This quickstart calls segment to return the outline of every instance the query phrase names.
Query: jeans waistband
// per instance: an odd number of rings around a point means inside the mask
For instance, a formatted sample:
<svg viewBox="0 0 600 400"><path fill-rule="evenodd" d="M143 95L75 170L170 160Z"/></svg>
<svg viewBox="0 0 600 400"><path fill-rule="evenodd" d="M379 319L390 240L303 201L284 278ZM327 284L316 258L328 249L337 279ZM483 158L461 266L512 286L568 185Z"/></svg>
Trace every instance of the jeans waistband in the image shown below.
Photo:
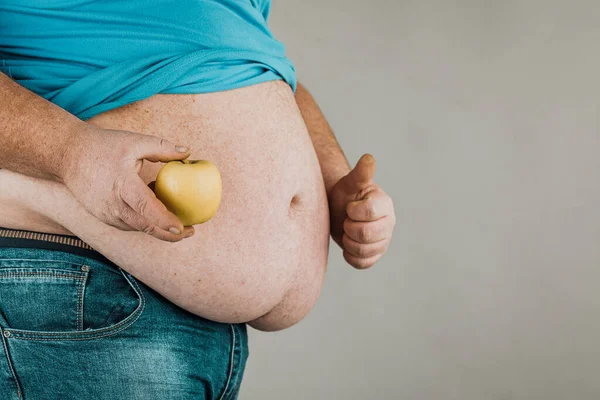
<svg viewBox="0 0 600 400"><path fill-rule="evenodd" d="M61 251L95 259L103 262L113 264L110 261L78 237L65 235L53 234L5 228L0 227L0 248L6 247L17 248L34 248Z"/></svg>

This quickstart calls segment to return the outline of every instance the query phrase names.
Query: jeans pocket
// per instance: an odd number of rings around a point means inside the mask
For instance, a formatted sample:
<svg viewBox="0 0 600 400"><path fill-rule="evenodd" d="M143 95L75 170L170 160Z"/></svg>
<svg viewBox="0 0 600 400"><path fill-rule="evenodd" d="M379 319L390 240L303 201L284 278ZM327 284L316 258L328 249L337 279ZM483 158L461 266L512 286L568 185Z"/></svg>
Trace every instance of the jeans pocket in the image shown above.
<svg viewBox="0 0 600 400"><path fill-rule="evenodd" d="M0 270L0 320L4 320L5 325L10 328L35 331L75 331L83 329L83 296L88 275L89 267L56 261L46 262L19 260L11 260L2 263Z"/></svg>
<svg viewBox="0 0 600 400"><path fill-rule="evenodd" d="M94 261L86 264L56 261L36 260L0 260L0 325L6 338L33 340L86 340L110 336L125 330L137 320L145 307L144 295L135 278L119 268L108 266Z"/></svg>

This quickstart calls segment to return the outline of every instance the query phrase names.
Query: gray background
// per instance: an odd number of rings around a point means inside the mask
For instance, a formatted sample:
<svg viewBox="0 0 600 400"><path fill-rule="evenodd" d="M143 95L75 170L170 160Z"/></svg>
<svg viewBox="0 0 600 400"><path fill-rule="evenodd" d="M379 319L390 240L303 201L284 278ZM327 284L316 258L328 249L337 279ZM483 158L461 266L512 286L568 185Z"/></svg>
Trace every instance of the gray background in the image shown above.
<svg viewBox="0 0 600 400"><path fill-rule="evenodd" d="M599 2L533 1L274 0L271 28L286 45L302 80L319 100L352 163L364 152L372 152L378 161L377 181L394 197L399 221L391 250L372 271L358 272L345 265L339 250L333 246L327 280L317 307L304 321L292 329L274 334L251 332L251 355L240 399L388 399L459 400L516 399L600 399L600 210L600 144L598 98L600 94L600 6Z"/></svg>

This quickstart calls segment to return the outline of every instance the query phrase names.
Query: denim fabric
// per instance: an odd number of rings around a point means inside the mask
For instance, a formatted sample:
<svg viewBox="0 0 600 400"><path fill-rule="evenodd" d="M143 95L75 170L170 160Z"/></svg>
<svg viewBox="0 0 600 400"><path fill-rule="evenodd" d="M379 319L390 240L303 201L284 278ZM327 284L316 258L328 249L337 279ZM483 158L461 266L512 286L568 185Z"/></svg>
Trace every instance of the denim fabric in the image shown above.
<svg viewBox="0 0 600 400"><path fill-rule="evenodd" d="M138 399L236 399L248 355L246 327L242 324L221 324L198 317L174 305L121 269L111 264L65 252L38 249L0 248L0 393L1 400Z"/></svg>

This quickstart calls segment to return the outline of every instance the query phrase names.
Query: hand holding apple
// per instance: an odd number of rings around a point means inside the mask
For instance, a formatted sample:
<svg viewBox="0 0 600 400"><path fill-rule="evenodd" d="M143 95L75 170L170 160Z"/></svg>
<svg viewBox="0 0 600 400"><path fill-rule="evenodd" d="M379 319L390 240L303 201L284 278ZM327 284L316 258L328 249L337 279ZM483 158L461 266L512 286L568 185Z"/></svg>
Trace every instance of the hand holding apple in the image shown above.
<svg viewBox="0 0 600 400"><path fill-rule="evenodd" d="M184 160L170 162L163 166L159 172L154 187L157 198L174 214L180 219L184 226L201 224L211 219L216 213L220 204L222 193L222 180L218 168L211 162L207 160Z"/></svg>

